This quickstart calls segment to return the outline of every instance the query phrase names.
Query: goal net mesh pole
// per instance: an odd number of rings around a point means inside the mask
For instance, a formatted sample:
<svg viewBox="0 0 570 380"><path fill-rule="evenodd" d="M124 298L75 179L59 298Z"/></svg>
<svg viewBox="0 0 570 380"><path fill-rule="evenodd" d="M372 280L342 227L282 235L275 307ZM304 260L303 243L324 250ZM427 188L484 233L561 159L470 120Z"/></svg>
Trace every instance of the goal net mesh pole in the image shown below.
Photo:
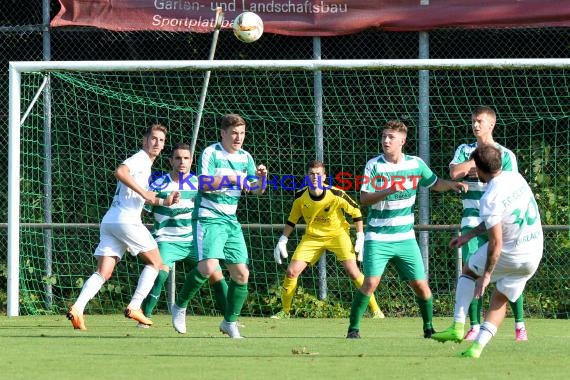
<svg viewBox="0 0 570 380"><path fill-rule="evenodd" d="M152 169L168 171L168 148L179 141L189 143L194 129L188 122L196 113L205 70L212 70L194 161L205 147L219 140L219 118L228 111L242 114L248 125L244 148L268 168L272 181L265 196L243 196L238 207L238 218L243 225L250 256L250 293L242 314L248 316L267 316L280 309L280 288L286 267L274 264L273 250L294 199L294 188L300 184L307 162L316 158L314 72L320 71L322 86L323 157L332 180L358 201L356 176L361 175L366 161L381 153L380 135L383 124L389 119L401 119L410 127L405 153L418 155L418 70L429 70L429 101L430 167L439 175L448 179L448 165L458 144L475 141L471 129L471 110L478 105L491 105L498 113L495 139L516 153L520 170L536 192L545 225L563 226L546 231L545 260L526 290L526 311L534 315L552 317L569 312L562 302L570 271L565 252L570 243L568 237L570 188L569 117L569 59L492 60L194 61L106 62L12 62L10 66L10 164L8 232L9 240L9 315L63 313L78 295L84 281L97 268L93 252L99 240L98 224L108 208L116 185L113 170L127 157L140 149L141 135L149 122L162 121L169 127L166 148ZM457 255L446 247L461 218L461 200L453 194L431 193L429 206L431 227L444 226L429 234L429 280L434 294L436 315L449 315L452 310L456 275ZM308 268L299 278L299 290L292 307L299 316L347 316L354 288L333 254L326 254L327 300L318 301L319 278L316 268ZM96 297L88 304L86 314L120 312L132 295L143 264L127 254ZM390 316L419 316L415 300L405 283L400 282L392 266L388 266L376 295L381 307ZM51 105L51 175L45 176L44 99L36 96L46 73L50 73ZM212 289L206 285L190 305L190 314L205 315L216 313ZM46 226L45 189L50 187L52 225ZM180 288L187 267L177 264L175 287ZM298 228L288 244L291 255L303 231ZM21 128L20 115L36 100ZM167 311L166 297L162 297L157 312ZM52 243L46 245L46 229ZM312 306L301 309L294 305Z"/></svg>

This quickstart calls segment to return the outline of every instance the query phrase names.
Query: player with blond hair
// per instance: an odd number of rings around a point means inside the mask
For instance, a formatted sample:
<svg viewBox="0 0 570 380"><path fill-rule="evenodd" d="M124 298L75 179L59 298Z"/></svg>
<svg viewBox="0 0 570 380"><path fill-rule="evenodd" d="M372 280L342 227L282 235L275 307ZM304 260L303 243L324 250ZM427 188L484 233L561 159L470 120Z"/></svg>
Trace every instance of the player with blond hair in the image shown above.
<svg viewBox="0 0 570 380"><path fill-rule="evenodd" d="M479 106L472 111L471 120L471 125L473 133L476 138L476 142L468 144L462 144L457 148L453 158L449 165L450 177L455 180L463 180L468 186L468 191L462 195L463 213L461 224L461 233L465 234L480 224L479 207L480 199L486 188L486 184L478 179L475 163L469 155L481 144L491 144L497 147L502 153L502 170L518 172L518 167L516 157L512 151L494 141L493 134L496 123L496 112L489 106ZM523 293L519 298L510 304L513 312L515 323L515 340L520 341L528 340L527 330L524 322ZM482 298L474 298L469 308L470 328L463 339L473 341L479 332L482 310ZM462 259L465 264L470 258L489 239L484 233L467 242L462 248Z"/></svg>
<svg viewBox="0 0 570 380"><path fill-rule="evenodd" d="M460 343L463 339L466 312L473 298L481 298L490 283L496 284L492 294L490 307L478 334L471 346L460 355L464 357L479 358L484 348L496 333L506 314L507 302L512 302L518 299L522 293L528 280L534 275L542 259L544 239L540 216L536 200L528 183L518 172L506 171L502 170L502 151L492 144L482 144L475 149L471 155L476 166L478 178L488 185L480 201L480 216L482 223L465 234L450 240L450 247L455 248L460 247L476 236L484 233L488 234L488 242L481 246L465 265L458 281L455 295L454 322L449 328L441 332L433 334L432 338L441 342L452 341Z"/></svg>

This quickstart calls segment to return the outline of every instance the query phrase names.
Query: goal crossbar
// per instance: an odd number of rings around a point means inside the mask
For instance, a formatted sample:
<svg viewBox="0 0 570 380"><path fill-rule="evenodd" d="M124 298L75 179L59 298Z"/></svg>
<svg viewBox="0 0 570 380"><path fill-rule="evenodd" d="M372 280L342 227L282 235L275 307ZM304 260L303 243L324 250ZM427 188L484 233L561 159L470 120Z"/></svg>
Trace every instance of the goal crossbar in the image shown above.
<svg viewBox="0 0 570 380"><path fill-rule="evenodd" d="M178 61L39 61L18 61L10 62L10 69L19 72L28 72L41 71L45 72L66 70L98 72L115 71L144 71L167 70L292 70L318 71L337 70L426 70L435 69L446 70L469 69L509 69L546 68L568 68L570 64L570 58L521 58L517 59L385 59L311 60L243 60L212 61L208 60Z"/></svg>

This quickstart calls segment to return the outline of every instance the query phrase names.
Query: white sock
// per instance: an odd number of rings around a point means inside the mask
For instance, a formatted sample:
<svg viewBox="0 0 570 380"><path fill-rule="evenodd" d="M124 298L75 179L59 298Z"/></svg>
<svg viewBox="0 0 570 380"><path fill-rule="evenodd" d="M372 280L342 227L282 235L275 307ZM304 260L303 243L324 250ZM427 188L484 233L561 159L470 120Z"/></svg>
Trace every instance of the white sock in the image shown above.
<svg viewBox="0 0 570 380"><path fill-rule="evenodd" d="M470 328L472 330L476 333L478 333L480 330L481 325L479 324L473 324L475 325L471 325Z"/></svg>
<svg viewBox="0 0 570 380"><path fill-rule="evenodd" d="M158 275L159 271L150 265L146 265L140 275L138 282L137 287L131 300L128 306L131 310L136 310L140 309L143 301L151 290Z"/></svg>
<svg viewBox="0 0 570 380"><path fill-rule="evenodd" d="M454 310L454 321L456 322L465 323L466 318L466 314L473 297L475 285L475 280L470 277L465 275L461 275L458 281L456 291L456 298Z"/></svg>
<svg viewBox="0 0 570 380"><path fill-rule="evenodd" d="M497 331L497 326L494 325L489 322L484 322L479 333L478 337L476 338L476 342L480 344L483 347L485 347L496 333Z"/></svg>
<svg viewBox="0 0 570 380"><path fill-rule="evenodd" d="M516 322L515 325L515 329L525 329L525 323L523 322Z"/></svg>
<svg viewBox="0 0 570 380"><path fill-rule="evenodd" d="M103 276L96 271L84 284L81 291L79 296L74 304L75 309L82 315L87 304L99 291L105 282L105 280Z"/></svg>

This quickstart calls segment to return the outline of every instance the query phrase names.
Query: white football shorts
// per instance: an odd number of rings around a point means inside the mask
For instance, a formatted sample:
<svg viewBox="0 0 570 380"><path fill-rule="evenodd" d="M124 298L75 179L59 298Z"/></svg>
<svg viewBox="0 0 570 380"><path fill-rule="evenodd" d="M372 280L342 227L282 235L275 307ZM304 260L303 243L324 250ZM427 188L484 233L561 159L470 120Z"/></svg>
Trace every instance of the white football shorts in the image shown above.
<svg viewBox="0 0 570 380"><path fill-rule="evenodd" d="M491 276L491 283L496 283L496 289L506 296L511 302L515 302L519 298L523 291L527 282L535 273L539 265L542 255L537 253L532 259L526 262L518 263L514 263L504 259L503 255L501 255ZM480 247L476 253L469 259L468 268L479 276L483 275L487 258L488 242Z"/></svg>
<svg viewBox="0 0 570 380"><path fill-rule="evenodd" d="M133 256L137 256L140 252L148 252L157 247L157 244L148 229L142 224L103 223L100 228L100 241L94 253L95 256L116 256L121 260L126 250Z"/></svg>

